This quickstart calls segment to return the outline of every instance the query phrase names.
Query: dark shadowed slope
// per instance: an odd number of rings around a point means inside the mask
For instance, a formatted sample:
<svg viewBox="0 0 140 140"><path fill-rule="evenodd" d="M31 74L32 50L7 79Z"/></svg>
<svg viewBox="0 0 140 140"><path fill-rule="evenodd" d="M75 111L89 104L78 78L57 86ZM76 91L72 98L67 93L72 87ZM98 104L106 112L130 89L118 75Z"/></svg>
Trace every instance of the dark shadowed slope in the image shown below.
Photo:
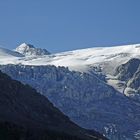
<svg viewBox="0 0 140 140"><path fill-rule="evenodd" d="M106 139L99 134L95 132L90 132L86 130L79 127L70 121L69 118L64 115L48 101L46 97L43 96L38 93L33 89L27 85L24 85L17 81L13 80L8 76L7 75L0 72L0 139L3 140L17 140L21 139L26 140L58 140L56 139L63 140L71 140L94 139L102 139L100 140Z"/></svg>

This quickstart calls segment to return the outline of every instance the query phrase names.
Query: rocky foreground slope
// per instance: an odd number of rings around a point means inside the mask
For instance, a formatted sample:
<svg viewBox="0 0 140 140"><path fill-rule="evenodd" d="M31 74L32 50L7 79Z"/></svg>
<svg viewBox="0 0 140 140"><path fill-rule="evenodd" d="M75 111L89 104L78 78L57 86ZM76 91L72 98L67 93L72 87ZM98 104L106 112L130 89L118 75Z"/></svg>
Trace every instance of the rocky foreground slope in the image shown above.
<svg viewBox="0 0 140 140"><path fill-rule="evenodd" d="M75 122L81 126L85 128L91 129L95 129L104 134L112 140L120 139L124 140L129 138L134 139L136 133L140 128L140 106L130 99L118 92L112 87L107 84L102 80L97 77L97 75L70 71L66 68L62 67L57 68L54 66L36 66L14 65L6 65L0 67L1 70L11 76L11 77L24 83L27 83L38 90L39 92L48 97L51 102L63 112L67 115Z"/></svg>
<svg viewBox="0 0 140 140"><path fill-rule="evenodd" d="M81 128L70 121L69 118L64 115L56 108L43 96L38 93L32 88L27 85L24 85L17 81L13 80L8 76L7 75L0 72L0 139L5 140L54 140L58 139L67 140L96 140L100 139L103 140L107 139L105 138L98 133L94 131L88 131L84 129Z"/></svg>

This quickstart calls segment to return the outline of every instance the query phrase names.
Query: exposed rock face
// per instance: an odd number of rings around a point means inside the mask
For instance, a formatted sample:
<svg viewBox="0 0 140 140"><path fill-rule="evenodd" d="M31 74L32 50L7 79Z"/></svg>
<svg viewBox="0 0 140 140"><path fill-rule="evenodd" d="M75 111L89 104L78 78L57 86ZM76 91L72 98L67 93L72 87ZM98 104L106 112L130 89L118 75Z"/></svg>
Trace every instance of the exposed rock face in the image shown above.
<svg viewBox="0 0 140 140"><path fill-rule="evenodd" d="M129 83L128 86L130 86L130 87L135 89L136 90L140 90L140 64L139 67L133 76L133 77Z"/></svg>
<svg viewBox="0 0 140 140"><path fill-rule="evenodd" d="M138 69L140 65L140 59L132 58L134 59L131 59L126 63L119 66L116 70L115 76L116 75L117 75L119 80L126 81L130 80Z"/></svg>
<svg viewBox="0 0 140 140"><path fill-rule="evenodd" d="M0 67L1 70L9 75L13 78L29 84L40 92L44 95L49 98L49 100L63 112L70 117L71 121L72 120L81 126L90 129L95 129L103 133L112 140L122 140L135 139L135 133L140 130L140 113L139 115L140 110L140 106L120 93L110 86L106 84L104 80L94 73L90 74L70 71L66 68L62 67L48 66L35 66L13 65L6 65Z"/></svg>
<svg viewBox="0 0 140 140"><path fill-rule="evenodd" d="M26 56L33 56L31 55L35 56L46 55L51 54L45 49L37 48L36 49L33 45L24 43L22 44L15 49L15 51L20 53L21 54L25 55Z"/></svg>
<svg viewBox="0 0 140 140"><path fill-rule="evenodd" d="M119 66L116 71L116 75L119 80L124 81L126 86L125 86L124 90L124 94L133 99L139 102L140 104L140 59L134 59L136 58L129 60L128 62L124 64Z"/></svg>
<svg viewBox="0 0 140 140"><path fill-rule="evenodd" d="M17 81L13 80L8 76L7 75L0 72L0 133L0 138L2 139L6 139L10 140L14 139L19 140L23 139L26 140L41 140L48 139L46 140L59 139L64 139L68 140L70 139L79 140L86 139L84 140L99 139L106 139L94 131L93 132L93 133L81 128L70 121L69 118L64 115L47 100L47 98L42 95L38 93L32 88L27 85L24 85Z"/></svg>

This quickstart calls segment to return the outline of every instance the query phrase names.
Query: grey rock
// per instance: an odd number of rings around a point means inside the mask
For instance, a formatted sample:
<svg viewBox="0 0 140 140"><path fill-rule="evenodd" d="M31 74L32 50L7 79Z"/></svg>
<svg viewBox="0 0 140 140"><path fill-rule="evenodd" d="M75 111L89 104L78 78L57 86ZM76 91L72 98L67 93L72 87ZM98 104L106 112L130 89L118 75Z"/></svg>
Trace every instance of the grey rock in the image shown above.
<svg viewBox="0 0 140 140"><path fill-rule="evenodd" d="M140 110L140 106L133 101L122 94L118 92L112 87L108 85L105 81L98 77L98 75L93 73L91 74L77 72L73 71L69 71L68 68L51 66L35 66L13 65L6 65L4 66L0 66L1 70L11 76L11 77L24 83L27 83L36 89L42 94L46 96L50 101L64 113L69 116L71 120L83 127L89 129L94 129L102 133L106 136L112 140L126 140L130 139L135 140L135 134L140 128L140 113L139 115Z"/></svg>

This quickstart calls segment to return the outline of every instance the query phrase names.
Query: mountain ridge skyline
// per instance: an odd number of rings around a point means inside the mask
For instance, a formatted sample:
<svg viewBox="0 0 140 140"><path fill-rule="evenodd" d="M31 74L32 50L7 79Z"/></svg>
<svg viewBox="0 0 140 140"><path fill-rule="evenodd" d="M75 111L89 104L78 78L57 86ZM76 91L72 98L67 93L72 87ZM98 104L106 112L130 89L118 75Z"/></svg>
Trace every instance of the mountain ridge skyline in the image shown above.
<svg viewBox="0 0 140 140"><path fill-rule="evenodd" d="M28 42L24 42L24 41L16 45L11 48L10 46L7 46L0 44L0 48L6 49L10 50L15 51L15 49L19 47L19 46L23 44L30 45L31 45L35 48L46 49L48 51L53 54L64 52L74 51L79 50L89 49L96 48L105 48L109 47L107 48L113 47L117 47L121 46L124 47L122 46L136 45L140 45L140 40L139 42L129 43L121 43L115 44L115 43L111 45L99 45L95 46L95 45L84 47L72 49L67 50L66 48L66 50L58 51L54 52L56 51L51 51L51 48L49 51L48 47L39 46L33 43Z"/></svg>
<svg viewBox="0 0 140 140"><path fill-rule="evenodd" d="M41 2L32 0L28 1L27 0L20 2L18 0L8 1L6 0L1 2L0 9L1 24L0 29L1 33L0 36L0 44L7 47L12 48L24 41L35 45L44 48L48 45L48 49L52 52L59 52L69 50L80 49L95 46L108 46L137 43L140 42L139 35L140 37L140 30L139 28L140 20L139 16L140 10L139 8L140 2L139 0L131 1L120 1L122 0L115 1L109 0L108 2L96 0L87 0L89 1L81 0L75 0L68 1L62 0L58 1L56 0L48 1L42 0Z"/></svg>

